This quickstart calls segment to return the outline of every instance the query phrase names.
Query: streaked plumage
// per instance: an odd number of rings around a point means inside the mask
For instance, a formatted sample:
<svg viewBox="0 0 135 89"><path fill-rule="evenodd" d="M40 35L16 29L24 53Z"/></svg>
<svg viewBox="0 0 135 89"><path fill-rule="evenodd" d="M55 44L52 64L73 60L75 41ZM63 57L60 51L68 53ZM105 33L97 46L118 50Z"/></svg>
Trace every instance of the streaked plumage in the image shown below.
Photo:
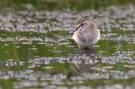
<svg viewBox="0 0 135 89"><path fill-rule="evenodd" d="M78 44L79 48L86 48L87 46L87 48L92 46L97 43L100 38L100 32L98 28L97 28L95 24L90 21L86 21L86 20L82 18L78 20L77 19L76 25L76 29L73 35L73 38L77 44Z"/></svg>

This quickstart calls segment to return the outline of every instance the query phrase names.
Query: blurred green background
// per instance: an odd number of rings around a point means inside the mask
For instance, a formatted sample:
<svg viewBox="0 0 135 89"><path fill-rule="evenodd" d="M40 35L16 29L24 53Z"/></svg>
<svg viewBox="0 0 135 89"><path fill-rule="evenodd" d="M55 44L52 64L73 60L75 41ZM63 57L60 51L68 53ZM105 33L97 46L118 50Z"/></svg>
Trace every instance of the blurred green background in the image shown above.
<svg viewBox="0 0 135 89"><path fill-rule="evenodd" d="M107 6L114 5L120 5L124 4L135 3L135 0L0 0L0 9L2 10L6 8L12 8L16 10L35 9L41 10L45 9L46 11L46 9L51 10L59 9L60 10L68 9L75 10L93 9L95 9L106 8Z"/></svg>

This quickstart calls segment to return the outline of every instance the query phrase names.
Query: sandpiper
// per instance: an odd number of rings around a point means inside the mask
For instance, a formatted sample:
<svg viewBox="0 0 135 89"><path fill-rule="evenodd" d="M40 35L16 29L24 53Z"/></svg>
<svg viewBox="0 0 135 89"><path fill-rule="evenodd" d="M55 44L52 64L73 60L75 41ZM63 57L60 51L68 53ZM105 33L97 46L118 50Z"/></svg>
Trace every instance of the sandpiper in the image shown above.
<svg viewBox="0 0 135 89"><path fill-rule="evenodd" d="M80 18L80 19L76 21L76 27L74 31L73 38L78 45L80 49L84 48L88 48L91 47L99 41L100 37L100 32L96 25L92 22L91 21L87 21L83 18Z"/></svg>

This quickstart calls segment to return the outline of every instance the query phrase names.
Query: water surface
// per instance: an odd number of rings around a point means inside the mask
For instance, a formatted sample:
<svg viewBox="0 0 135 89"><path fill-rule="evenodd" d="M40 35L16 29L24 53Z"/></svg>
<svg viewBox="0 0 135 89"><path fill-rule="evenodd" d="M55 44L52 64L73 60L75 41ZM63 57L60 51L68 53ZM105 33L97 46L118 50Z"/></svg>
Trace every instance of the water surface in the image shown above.
<svg viewBox="0 0 135 89"><path fill-rule="evenodd" d="M79 12L75 11L70 11L68 10L63 12L61 11L23 11L5 12L0 14L0 76L0 89L30 89L35 88L58 89L89 89L93 88L98 89L124 89L134 89L135 85L135 44L134 46L135 40L134 30L135 18L135 8L131 5L126 6L112 6L98 11L92 10L88 10ZM92 49L88 50L79 50L77 45L72 39L71 31L75 28L74 21L80 17L84 17L92 21L97 24L100 29L101 35L101 39Z"/></svg>

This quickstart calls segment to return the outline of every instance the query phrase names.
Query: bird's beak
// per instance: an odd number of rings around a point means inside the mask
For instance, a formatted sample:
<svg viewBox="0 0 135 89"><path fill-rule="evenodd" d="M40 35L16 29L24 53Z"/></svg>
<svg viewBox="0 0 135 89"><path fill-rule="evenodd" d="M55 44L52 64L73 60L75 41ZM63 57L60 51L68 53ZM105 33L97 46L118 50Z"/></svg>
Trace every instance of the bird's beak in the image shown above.
<svg viewBox="0 0 135 89"><path fill-rule="evenodd" d="M73 33L79 29L80 27L81 26L77 26L72 32Z"/></svg>
<svg viewBox="0 0 135 89"><path fill-rule="evenodd" d="M71 34L75 34L73 33L79 29L77 28L76 28L72 30L71 33Z"/></svg>
<svg viewBox="0 0 135 89"><path fill-rule="evenodd" d="M72 32L75 33L73 32L77 31L78 28L75 28Z"/></svg>

